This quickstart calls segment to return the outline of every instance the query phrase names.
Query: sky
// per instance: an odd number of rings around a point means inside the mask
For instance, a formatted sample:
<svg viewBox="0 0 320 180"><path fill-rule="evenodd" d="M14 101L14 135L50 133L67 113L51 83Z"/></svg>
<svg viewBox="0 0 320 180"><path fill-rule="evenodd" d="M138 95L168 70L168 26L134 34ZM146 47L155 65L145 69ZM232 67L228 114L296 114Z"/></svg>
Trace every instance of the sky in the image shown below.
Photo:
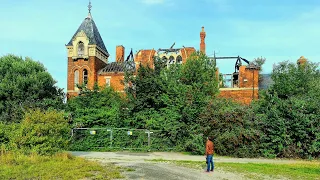
<svg viewBox="0 0 320 180"><path fill-rule="evenodd" d="M143 49L169 48L175 41L175 48L184 47L194 47L199 50L201 26L205 26L206 36L206 49L207 55L212 56L215 51L217 56L240 56L250 61L258 57L266 57L266 62L263 68L263 73L271 73L273 65L285 60L296 62L300 56L305 56L309 61L320 62L320 0L271 0L265 1L257 0L117 0L91 0L92 5L91 13L110 55L109 62L113 62L115 57L115 49L117 45L124 45L127 55L132 47L134 52ZM58 87L66 89L67 83L67 51L65 46L70 40L88 13L88 0L0 0L0 56L11 54L31 58L42 63L57 82ZM235 60L218 60L218 66L221 73L233 73Z"/></svg>

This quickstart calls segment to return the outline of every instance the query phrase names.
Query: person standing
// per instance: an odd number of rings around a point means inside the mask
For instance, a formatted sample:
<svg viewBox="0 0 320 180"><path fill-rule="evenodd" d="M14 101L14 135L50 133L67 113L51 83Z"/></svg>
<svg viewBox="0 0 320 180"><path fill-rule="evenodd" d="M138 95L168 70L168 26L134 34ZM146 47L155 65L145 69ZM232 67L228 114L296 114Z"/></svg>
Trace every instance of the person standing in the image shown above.
<svg viewBox="0 0 320 180"><path fill-rule="evenodd" d="M205 153L206 157L207 168L206 172L209 172L209 170L212 171L214 171L213 155L214 153L214 146L213 141L212 143L213 138L214 137L210 136L207 138L206 147L206 155Z"/></svg>

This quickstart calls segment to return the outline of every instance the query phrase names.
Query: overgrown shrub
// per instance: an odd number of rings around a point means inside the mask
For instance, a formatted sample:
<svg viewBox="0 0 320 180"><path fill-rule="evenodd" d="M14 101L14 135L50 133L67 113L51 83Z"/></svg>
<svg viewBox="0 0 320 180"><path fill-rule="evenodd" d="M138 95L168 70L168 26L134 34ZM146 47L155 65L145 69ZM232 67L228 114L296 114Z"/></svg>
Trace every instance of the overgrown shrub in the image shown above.
<svg viewBox="0 0 320 180"><path fill-rule="evenodd" d="M53 110L43 111L39 109L27 111L24 118L21 123L19 127L15 132L10 143L19 151L26 153L37 153L41 155L49 154L53 154L63 150L67 147L70 136L70 129L67 122L63 117L63 113Z"/></svg>
<svg viewBox="0 0 320 180"><path fill-rule="evenodd" d="M73 127L116 127L123 126L119 118L121 107L123 100L119 93L115 92L112 88L99 88L96 84L94 88L95 89L91 90L83 88L80 96L74 97L72 99L68 100L67 109L71 116Z"/></svg>
<svg viewBox="0 0 320 180"><path fill-rule="evenodd" d="M16 145L12 142L13 138L15 135L20 126L20 124L16 123L1 123L0 121L0 144L2 149L9 150L15 150Z"/></svg>
<svg viewBox="0 0 320 180"><path fill-rule="evenodd" d="M259 129L263 132L263 136L261 136L261 150L263 155L269 157L305 158L320 158L320 83L320 73L318 64L308 62L303 65L299 66L296 64L287 62L283 62L275 66L273 72L272 77L274 84L264 93L262 93L255 110L259 123Z"/></svg>
<svg viewBox="0 0 320 180"><path fill-rule="evenodd" d="M259 155L259 141L261 134L256 125L255 116L250 106L246 106L238 104L226 99L217 98L212 101L210 105L208 105L207 110L203 112L199 118L200 119L204 134L204 137L210 136L214 136L215 151L218 155L223 155L241 157L254 157Z"/></svg>

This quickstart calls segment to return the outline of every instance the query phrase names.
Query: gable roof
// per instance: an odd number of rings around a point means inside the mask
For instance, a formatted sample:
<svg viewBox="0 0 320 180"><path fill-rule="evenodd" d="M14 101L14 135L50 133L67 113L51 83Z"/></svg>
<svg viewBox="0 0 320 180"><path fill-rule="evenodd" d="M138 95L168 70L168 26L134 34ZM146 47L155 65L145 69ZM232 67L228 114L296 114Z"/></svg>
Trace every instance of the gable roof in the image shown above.
<svg viewBox="0 0 320 180"><path fill-rule="evenodd" d="M86 35L89 39L89 45L96 45L106 52L109 57L109 54L105 46L100 34L96 25L90 14L89 15L89 16L84 19L84 20L67 45L67 46L71 46L73 40L79 32L84 31Z"/></svg>

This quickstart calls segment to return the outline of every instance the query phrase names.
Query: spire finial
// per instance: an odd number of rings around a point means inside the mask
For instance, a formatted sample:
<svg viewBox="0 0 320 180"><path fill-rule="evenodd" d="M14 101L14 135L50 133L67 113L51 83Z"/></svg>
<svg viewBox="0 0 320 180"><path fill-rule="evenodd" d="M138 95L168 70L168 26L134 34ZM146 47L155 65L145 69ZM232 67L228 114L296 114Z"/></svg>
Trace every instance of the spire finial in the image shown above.
<svg viewBox="0 0 320 180"><path fill-rule="evenodd" d="M91 13L92 4L91 6L91 0L89 0L89 2L88 9L90 15Z"/></svg>

